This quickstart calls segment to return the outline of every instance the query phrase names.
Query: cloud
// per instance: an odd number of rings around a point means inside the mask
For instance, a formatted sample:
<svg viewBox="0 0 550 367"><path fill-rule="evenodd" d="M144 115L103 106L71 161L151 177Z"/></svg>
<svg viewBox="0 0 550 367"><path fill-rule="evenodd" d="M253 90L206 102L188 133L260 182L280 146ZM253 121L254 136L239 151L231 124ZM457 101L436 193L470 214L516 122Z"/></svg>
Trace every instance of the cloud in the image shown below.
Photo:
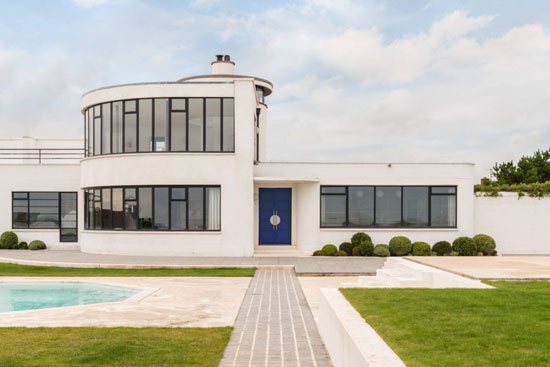
<svg viewBox="0 0 550 367"><path fill-rule="evenodd" d="M85 8L90 8L105 4L113 0L70 0L76 5Z"/></svg>

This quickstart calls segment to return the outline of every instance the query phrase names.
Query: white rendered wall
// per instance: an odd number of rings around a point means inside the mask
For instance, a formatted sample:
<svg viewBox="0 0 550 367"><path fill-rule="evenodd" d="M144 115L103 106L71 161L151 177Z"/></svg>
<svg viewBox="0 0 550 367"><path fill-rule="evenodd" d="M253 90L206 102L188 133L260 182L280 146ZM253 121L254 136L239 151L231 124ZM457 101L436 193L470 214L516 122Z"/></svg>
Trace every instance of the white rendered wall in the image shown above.
<svg viewBox="0 0 550 367"><path fill-rule="evenodd" d="M78 164L45 165L31 164L24 165L0 165L0 208L0 232L12 230L12 192L17 191L42 191L59 192L63 191L72 192L78 192L79 221L78 225L81 230L83 223L81 213L83 213L83 196L79 189L80 173L80 169ZM59 242L59 229L13 229L18 236L19 240L29 242L33 240L43 240L49 249L73 249L78 248L78 243L63 243Z"/></svg>
<svg viewBox="0 0 550 367"><path fill-rule="evenodd" d="M352 235L358 231L364 231L372 237L374 243L388 243L393 236L402 235L409 237L413 241L424 241L432 244L441 240L453 241L457 237L465 235L471 236L474 230L473 213L474 209L473 182L473 164L394 163L390 166L386 163L273 163L261 163L255 167L255 177L287 179L289 183L294 180L319 179L318 183L303 182L295 184L293 199L297 204L292 215L296 218L296 225L292 228L298 247L305 253L312 252L327 243L339 244L350 239ZM320 185L457 185L457 228L446 229L416 228L399 229L383 228L351 229L320 229ZM286 185L279 183L277 187L291 187L290 184ZM264 184L257 184L256 187L268 187ZM255 211L255 221L257 221L257 211ZM256 234L256 244L258 239Z"/></svg>
<svg viewBox="0 0 550 367"><path fill-rule="evenodd" d="M539 199L526 196L518 200L518 194L506 192L497 197L475 197L475 233L485 233L496 239L498 253L506 255L519 254L528 254L532 255L539 254L550 255L550 198Z"/></svg>

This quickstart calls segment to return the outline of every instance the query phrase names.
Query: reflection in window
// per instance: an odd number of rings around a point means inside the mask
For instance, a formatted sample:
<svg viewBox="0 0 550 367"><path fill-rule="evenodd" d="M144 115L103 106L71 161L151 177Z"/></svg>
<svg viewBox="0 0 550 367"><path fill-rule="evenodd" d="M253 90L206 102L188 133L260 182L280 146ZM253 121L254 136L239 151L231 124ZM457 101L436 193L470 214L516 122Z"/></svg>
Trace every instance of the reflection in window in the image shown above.
<svg viewBox="0 0 550 367"><path fill-rule="evenodd" d="M136 113L125 113L125 123L124 138L125 142L124 151L128 153L129 152L137 152L137 128Z"/></svg>
<svg viewBox="0 0 550 367"><path fill-rule="evenodd" d="M206 229L209 230L221 230L221 187L206 187L205 190L205 207Z"/></svg>
<svg viewBox="0 0 550 367"><path fill-rule="evenodd" d="M168 146L168 128L169 100L167 99L155 99L154 106L154 128L155 136L154 140L155 146L154 151L168 151L169 147Z"/></svg>
<svg viewBox="0 0 550 367"><path fill-rule="evenodd" d="M231 152L235 150L234 147L234 107L232 98L224 98L223 101L223 151L227 152Z"/></svg>
<svg viewBox="0 0 550 367"><path fill-rule="evenodd" d="M112 188L112 207L113 225L113 229L124 229L123 203L123 188Z"/></svg>
<svg viewBox="0 0 550 367"><path fill-rule="evenodd" d="M203 191L203 187L190 187L188 190L189 216L189 230L204 230L204 209L203 202L204 204Z"/></svg>
<svg viewBox="0 0 550 367"><path fill-rule="evenodd" d="M123 117L122 102L114 102L112 105L112 153L121 153L123 146Z"/></svg>
<svg viewBox="0 0 550 367"><path fill-rule="evenodd" d="M137 230L139 227L139 217L137 205L136 188L125 188L124 206L125 230Z"/></svg>
<svg viewBox="0 0 550 367"><path fill-rule="evenodd" d="M168 200L169 202L168 188L164 187L154 187L154 228L162 230L169 229L169 209Z"/></svg>
<svg viewBox="0 0 550 367"><path fill-rule="evenodd" d="M206 151L221 151L221 99L206 99Z"/></svg>
<svg viewBox="0 0 550 367"><path fill-rule="evenodd" d="M153 119L152 112L152 99L140 99L139 102L139 152L151 152L153 147L152 142L152 127L153 127L152 123Z"/></svg>
<svg viewBox="0 0 550 367"><path fill-rule="evenodd" d="M148 187L139 187L139 217L140 229L149 229L153 228L152 215L152 188Z"/></svg>
<svg viewBox="0 0 550 367"><path fill-rule="evenodd" d="M191 98L189 101L189 151L203 151L203 120L204 116L203 105L203 99Z"/></svg>
<svg viewBox="0 0 550 367"><path fill-rule="evenodd" d="M345 194L343 195L340 194L336 195L323 195L321 198L321 225L325 227L342 227L346 225L346 198Z"/></svg>
<svg viewBox="0 0 550 367"><path fill-rule="evenodd" d="M433 187L431 198L431 214L432 226L437 227L456 227L456 214L457 210L456 205L456 194L435 194L436 190L435 191Z"/></svg>
<svg viewBox="0 0 550 367"><path fill-rule="evenodd" d="M366 227L374 225L374 218L373 214L374 210L374 187L349 187L348 204L348 221L350 226L355 227Z"/></svg>
<svg viewBox="0 0 550 367"><path fill-rule="evenodd" d="M102 228L105 229L111 229L112 227L112 219L111 196L111 189L109 188L104 188L106 189L102 189Z"/></svg>
<svg viewBox="0 0 550 367"><path fill-rule="evenodd" d="M425 227L429 225L429 211L428 207L429 203L429 187L403 187L403 227Z"/></svg>
<svg viewBox="0 0 550 367"><path fill-rule="evenodd" d="M102 132L101 130L102 138L102 154L110 154L111 150L111 118L110 105L111 104L107 103L102 105Z"/></svg>

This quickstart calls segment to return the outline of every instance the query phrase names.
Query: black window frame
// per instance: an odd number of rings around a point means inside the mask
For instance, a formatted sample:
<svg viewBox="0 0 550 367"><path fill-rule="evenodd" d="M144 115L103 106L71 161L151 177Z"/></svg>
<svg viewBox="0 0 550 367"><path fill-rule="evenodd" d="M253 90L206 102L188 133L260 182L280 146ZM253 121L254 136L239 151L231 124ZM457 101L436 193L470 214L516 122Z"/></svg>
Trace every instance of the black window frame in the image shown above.
<svg viewBox="0 0 550 367"><path fill-rule="evenodd" d="M235 120L234 97L152 97L148 98L133 98L101 102L90 106L84 111L84 122L85 132L84 136L85 146L85 156L90 157L107 155L153 153L225 153L230 154L235 153ZM206 147L206 104L208 99L215 99L220 101L220 150L207 150ZM202 129L202 150L189 150L189 99L201 99L203 104ZM139 102L142 100L152 100L152 114L151 118L152 130L152 151L140 151L140 141L139 126L140 122L139 109ZM155 142L155 100L168 99L169 106L166 118L167 129L168 133L166 137L166 150L157 150ZM104 153L101 145L103 142L103 131L100 132L99 150L99 154L95 154L95 125L95 120L99 118L99 127L102 128L102 105L109 104L111 117L110 126L110 135L109 140L111 148L109 153ZM172 150L172 126L171 121L173 112L185 112L186 150ZM113 104L122 102L122 142L121 151L113 153ZM228 150L224 149L224 103L229 103L233 104L233 114L232 118L233 130L232 150ZM126 115L135 114L136 126L136 144L135 151L126 152ZM185 110L172 108L172 100L185 100ZM126 111L126 102L135 102L136 106L135 111ZM95 117L94 108L99 105L99 115ZM91 113L91 123L90 120L90 111Z"/></svg>
<svg viewBox="0 0 550 367"><path fill-rule="evenodd" d="M11 226L13 230L59 230L60 242L65 242L69 243L78 242L78 222L79 218L78 213L78 192L72 191L12 191L11 196L12 204L11 217ZM57 194L57 227L31 227L30 213L31 203L30 194L41 194L39 193ZM76 228L62 228L62 194L74 194L75 196ZM27 223L26 227L15 227L14 215L14 200L27 200ZM62 229L75 229L76 233L75 240L65 240L64 236L62 233ZM26 199L19 198L15 198L16 194L26 194Z"/></svg>
<svg viewBox="0 0 550 367"><path fill-rule="evenodd" d="M148 232L221 232L222 225L221 222L221 213L222 209L221 204L221 185L124 185L122 186L112 186L90 187L83 189L85 198L85 206L84 210L85 216L85 230L96 231L123 231ZM87 196L93 195L94 190L99 189L101 193L105 189L110 189L111 195L111 208L113 207L112 196L113 189L123 189L123 212L124 214L125 194L126 189L136 189L136 208L139 217L139 210L140 206L139 193L140 188L152 188L151 204L152 212L152 216L151 220L154 226L147 228L142 228L141 221L138 220L138 229L133 229L127 230L125 219L122 228L114 229L112 225L113 216L111 214L111 228L107 229L90 228ZM203 220L203 229L189 229L189 188L193 187L202 188L203 190L202 196ZM207 220L206 219L206 196L207 188L218 188L220 191L220 224L218 229L206 229ZM154 227L155 219L155 201L154 188L168 188L168 229L158 229ZM186 230L173 230L172 227L171 209L173 201L186 201ZM185 188L185 199L172 199L172 190L175 188L180 189ZM101 205L101 212L103 210Z"/></svg>
<svg viewBox="0 0 550 367"><path fill-rule="evenodd" d="M359 229L369 228L374 229L408 229L412 230L417 229L454 229L458 228L458 208L457 195L458 187L455 185L320 185L320 209L319 224L321 229L340 229L344 228ZM376 223L376 187L401 187L401 220L399 226L381 226ZM428 187L428 201L427 205L428 211L428 226L408 226L404 225L403 204L404 197L403 192L405 187ZM349 222L349 187L373 187L373 224L368 226L351 226ZM323 225L322 218L321 204L323 196L345 196L346 212L345 210L346 220L344 226L329 226ZM432 219L431 205L433 196L454 196L455 204L455 221L454 226L432 226ZM454 188L454 193L436 193L432 192L432 188ZM323 188L343 188L345 192L337 193L323 193Z"/></svg>

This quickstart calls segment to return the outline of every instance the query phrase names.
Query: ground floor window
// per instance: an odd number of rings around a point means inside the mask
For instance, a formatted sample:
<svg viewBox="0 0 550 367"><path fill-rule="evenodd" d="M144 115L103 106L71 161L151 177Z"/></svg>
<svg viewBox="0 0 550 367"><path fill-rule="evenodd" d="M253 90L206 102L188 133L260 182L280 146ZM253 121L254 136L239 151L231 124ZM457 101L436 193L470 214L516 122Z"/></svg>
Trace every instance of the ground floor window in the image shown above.
<svg viewBox="0 0 550 367"><path fill-rule="evenodd" d="M397 228L401 227L408 228L427 228L455 228L457 224L456 216L457 210L457 199L456 186L321 186L321 214L320 223L322 228L337 228L341 227L358 228L380 227Z"/></svg>
<svg viewBox="0 0 550 367"><path fill-rule="evenodd" d="M60 242L77 242L77 192L12 192L12 229L60 229Z"/></svg>
<svg viewBox="0 0 550 367"><path fill-rule="evenodd" d="M105 187L89 188L85 190L85 228L99 230L114 230L173 231L219 231L221 227L221 186L130 186L128 187Z"/></svg>

